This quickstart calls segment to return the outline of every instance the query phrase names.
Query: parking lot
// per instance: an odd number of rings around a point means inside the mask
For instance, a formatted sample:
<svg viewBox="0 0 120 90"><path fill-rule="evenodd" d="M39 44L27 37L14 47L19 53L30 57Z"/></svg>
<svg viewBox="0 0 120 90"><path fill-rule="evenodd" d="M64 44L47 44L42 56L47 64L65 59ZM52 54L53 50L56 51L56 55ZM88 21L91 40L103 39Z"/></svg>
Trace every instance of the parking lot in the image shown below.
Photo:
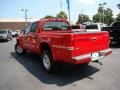
<svg viewBox="0 0 120 90"><path fill-rule="evenodd" d="M36 55L31 53L28 53L22 56L17 55L14 50L14 46L16 42L14 37L14 39L12 41L6 42L0 42L0 90L120 90L120 45L118 44L114 44L110 47L113 49L113 53L110 55L104 58L103 66L98 65L100 64L90 63L90 64L86 66L78 65L80 66L72 65L60 64L61 67L59 67L57 72L55 73L49 74L51 73L47 73L41 69L40 59L39 56Z"/></svg>

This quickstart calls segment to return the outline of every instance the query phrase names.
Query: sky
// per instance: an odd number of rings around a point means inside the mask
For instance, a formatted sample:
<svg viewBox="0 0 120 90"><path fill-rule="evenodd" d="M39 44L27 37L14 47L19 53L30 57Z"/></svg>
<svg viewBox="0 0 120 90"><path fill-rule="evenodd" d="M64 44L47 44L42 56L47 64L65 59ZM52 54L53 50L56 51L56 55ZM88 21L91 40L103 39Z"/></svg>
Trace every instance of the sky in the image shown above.
<svg viewBox="0 0 120 90"><path fill-rule="evenodd" d="M51 15L56 16L56 14L58 14L61 10L60 4L60 0L0 0L0 18L24 18L24 12L20 10L23 8L24 9L28 9L27 16L28 14L28 18L37 19L35 18L39 19L42 18L47 15ZM97 13L97 10L99 6L99 3L103 3L105 2L108 4L103 7L107 8L111 8L113 11L114 16L115 18L117 14L120 13L120 9L118 9L117 4L119 4L120 2L120 0L71 0L70 6L71 10L71 20L72 22L76 22L78 18L78 15L81 13L88 15L91 19L93 15ZM62 10L67 13L68 11L67 12L67 7L66 0L62 0Z"/></svg>

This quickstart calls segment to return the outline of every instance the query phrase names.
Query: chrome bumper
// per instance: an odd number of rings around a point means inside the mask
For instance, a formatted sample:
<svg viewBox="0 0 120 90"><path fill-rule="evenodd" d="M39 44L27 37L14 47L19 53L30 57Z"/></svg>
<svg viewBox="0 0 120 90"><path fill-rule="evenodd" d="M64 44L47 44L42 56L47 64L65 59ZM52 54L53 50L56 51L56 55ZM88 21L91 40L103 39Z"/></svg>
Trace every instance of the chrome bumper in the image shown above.
<svg viewBox="0 0 120 90"><path fill-rule="evenodd" d="M112 53L112 49L107 49L99 51L98 50L99 56L96 58L92 58L92 53L82 55L78 56L72 57L72 59L77 61L82 60L88 58L92 59L91 60L91 61L98 60L106 56L107 55L111 54Z"/></svg>

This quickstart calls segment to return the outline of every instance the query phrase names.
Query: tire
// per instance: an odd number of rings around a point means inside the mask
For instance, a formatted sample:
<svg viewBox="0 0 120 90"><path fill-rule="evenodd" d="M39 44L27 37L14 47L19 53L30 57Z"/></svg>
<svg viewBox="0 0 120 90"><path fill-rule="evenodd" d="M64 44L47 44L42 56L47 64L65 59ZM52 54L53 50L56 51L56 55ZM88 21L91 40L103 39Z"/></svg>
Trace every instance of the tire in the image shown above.
<svg viewBox="0 0 120 90"><path fill-rule="evenodd" d="M8 38L4 41L8 42Z"/></svg>
<svg viewBox="0 0 120 90"><path fill-rule="evenodd" d="M15 52L19 55L25 54L27 50L22 48L18 43L15 45Z"/></svg>
<svg viewBox="0 0 120 90"><path fill-rule="evenodd" d="M43 53L41 55L42 64L43 68L46 72L51 72L55 71L55 62L53 60L51 53L48 51L47 50L43 51Z"/></svg>
<svg viewBox="0 0 120 90"><path fill-rule="evenodd" d="M6 41L8 42L9 41L9 37L7 35Z"/></svg>

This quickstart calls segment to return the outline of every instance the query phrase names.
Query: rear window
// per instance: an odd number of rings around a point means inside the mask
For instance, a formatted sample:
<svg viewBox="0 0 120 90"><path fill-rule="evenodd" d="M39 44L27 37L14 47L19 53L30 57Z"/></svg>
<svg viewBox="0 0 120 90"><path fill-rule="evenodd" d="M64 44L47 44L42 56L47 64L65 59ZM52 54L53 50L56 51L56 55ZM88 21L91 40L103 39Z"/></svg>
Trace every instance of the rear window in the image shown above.
<svg viewBox="0 0 120 90"><path fill-rule="evenodd" d="M98 29L98 26L96 25L86 25L85 29Z"/></svg>
<svg viewBox="0 0 120 90"><path fill-rule="evenodd" d="M65 22L53 21L49 21L51 22L46 22L43 27L43 29L44 31L49 30L69 30L70 28L69 24Z"/></svg>
<svg viewBox="0 0 120 90"><path fill-rule="evenodd" d="M120 27L120 22L116 22L111 26Z"/></svg>
<svg viewBox="0 0 120 90"><path fill-rule="evenodd" d="M80 29L80 26L78 25L76 26L71 26L72 29Z"/></svg>

